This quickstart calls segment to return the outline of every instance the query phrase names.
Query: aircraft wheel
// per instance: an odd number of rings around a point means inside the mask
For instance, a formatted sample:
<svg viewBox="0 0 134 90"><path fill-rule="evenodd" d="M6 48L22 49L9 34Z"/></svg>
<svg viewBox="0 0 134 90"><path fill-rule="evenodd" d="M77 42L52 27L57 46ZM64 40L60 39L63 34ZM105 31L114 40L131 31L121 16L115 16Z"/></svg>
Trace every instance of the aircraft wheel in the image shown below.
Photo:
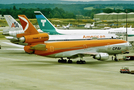
<svg viewBox="0 0 134 90"><path fill-rule="evenodd" d="M85 64L86 62L87 61L82 61L82 64Z"/></svg>
<svg viewBox="0 0 134 90"><path fill-rule="evenodd" d="M68 60L68 63L72 63L72 60Z"/></svg>
<svg viewBox="0 0 134 90"><path fill-rule="evenodd" d="M77 61L77 64L80 64L80 61Z"/></svg>
<svg viewBox="0 0 134 90"><path fill-rule="evenodd" d="M61 60L59 58L58 62L61 63Z"/></svg>
<svg viewBox="0 0 134 90"><path fill-rule="evenodd" d="M68 61L65 59L64 58L62 62L65 63Z"/></svg>
<svg viewBox="0 0 134 90"><path fill-rule="evenodd" d="M76 64L85 64L86 62L81 60L76 62L78 63Z"/></svg>

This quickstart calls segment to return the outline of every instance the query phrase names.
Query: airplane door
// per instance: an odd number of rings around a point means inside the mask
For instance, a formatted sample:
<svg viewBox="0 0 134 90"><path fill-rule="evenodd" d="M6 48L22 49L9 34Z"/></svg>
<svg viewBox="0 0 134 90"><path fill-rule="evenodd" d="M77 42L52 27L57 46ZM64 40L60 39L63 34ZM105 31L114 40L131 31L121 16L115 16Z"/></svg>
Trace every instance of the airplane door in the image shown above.
<svg viewBox="0 0 134 90"><path fill-rule="evenodd" d="M83 46L83 50L84 48L86 50L88 47L85 43Z"/></svg>
<svg viewBox="0 0 134 90"><path fill-rule="evenodd" d="M50 52L54 52L54 47L52 46L50 46Z"/></svg>

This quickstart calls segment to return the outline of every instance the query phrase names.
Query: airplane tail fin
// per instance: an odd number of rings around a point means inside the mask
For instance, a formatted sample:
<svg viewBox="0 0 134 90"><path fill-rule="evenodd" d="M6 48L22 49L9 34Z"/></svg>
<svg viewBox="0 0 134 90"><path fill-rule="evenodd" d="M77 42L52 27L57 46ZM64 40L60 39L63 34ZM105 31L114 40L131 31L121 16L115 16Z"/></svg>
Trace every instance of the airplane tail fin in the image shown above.
<svg viewBox="0 0 134 90"><path fill-rule="evenodd" d="M21 30L22 30L22 26L10 15L4 15L5 18L10 28Z"/></svg>
<svg viewBox="0 0 134 90"><path fill-rule="evenodd" d="M24 33L22 34L17 34L17 38L27 35L38 34L39 34L39 33L33 25L28 19L25 15L18 15L19 18L24 31Z"/></svg>
<svg viewBox="0 0 134 90"><path fill-rule="evenodd" d="M56 34L60 34L56 31L56 27L43 15L40 11L34 11L36 17L40 28L43 32L49 33L51 35Z"/></svg>

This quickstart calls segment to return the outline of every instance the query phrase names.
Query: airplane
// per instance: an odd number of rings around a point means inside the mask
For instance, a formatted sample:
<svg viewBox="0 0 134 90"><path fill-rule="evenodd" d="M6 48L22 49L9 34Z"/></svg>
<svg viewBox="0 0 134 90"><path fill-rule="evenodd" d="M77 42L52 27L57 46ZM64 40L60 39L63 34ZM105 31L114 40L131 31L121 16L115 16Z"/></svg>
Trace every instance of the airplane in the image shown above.
<svg viewBox="0 0 134 90"><path fill-rule="evenodd" d="M83 27L89 29L90 29L91 24L89 23L88 23Z"/></svg>
<svg viewBox="0 0 134 90"><path fill-rule="evenodd" d="M72 35L76 34L80 34L78 35L83 34L83 35L86 34L90 34L88 35L93 34L108 34L105 29L105 31L103 30L99 31L101 30L95 31L97 30L80 30L82 29L76 30L61 30L63 29L58 30L44 15L39 11L34 11L35 15L39 25L40 29L44 32L48 33L50 35L58 35L56 34L61 35L66 35L70 34L68 35L74 34Z"/></svg>
<svg viewBox="0 0 134 90"><path fill-rule="evenodd" d="M3 30L3 35L7 35L16 36L16 34L20 33L24 33L22 26L10 15L4 15L5 18L10 28L5 30Z"/></svg>
<svg viewBox="0 0 134 90"><path fill-rule="evenodd" d="M88 56L93 56L94 59L97 59L103 61L108 59L109 57L109 55L115 55L115 60L117 60L116 54L123 54L128 53L129 47L131 47L131 44L128 42L123 40L117 39L98 40L91 40L69 41L63 42L65 41L57 42L50 42L48 43L43 41L45 41L49 40L49 35L46 33L39 33L36 29L28 19L25 15L18 15L19 18L25 33L17 34L17 38L19 38L20 42L28 43L28 45L24 46L24 49L26 53L36 54L37 55L49 57L54 58L62 58L58 60L58 62L65 62L72 63L72 61L71 59L75 58L80 57L80 60L76 62L79 64L82 64L86 62L83 59L83 57ZM64 59L63 58L67 58L69 60Z"/></svg>
<svg viewBox="0 0 134 90"><path fill-rule="evenodd" d="M24 33L22 26L10 15L4 15L5 18L9 26L9 29L3 30L3 36L4 34L6 38L12 42L18 42L18 38L16 38L16 35L19 33ZM9 34L10 37L8 37Z"/></svg>
<svg viewBox="0 0 134 90"><path fill-rule="evenodd" d="M70 22L67 26L63 26L64 29L69 29L70 27Z"/></svg>
<svg viewBox="0 0 134 90"><path fill-rule="evenodd" d="M106 39L113 38L117 38L118 36L114 34L88 34L74 35L70 34L72 35L63 35L59 34L61 35L49 35L49 40L47 42L63 41L69 41L84 40L99 39ZM26 44L19 42L19 39L15 36L20 33L24 33L24 31L21 25L10 15L4 15L5 18L9 26L9 29L7 30L3 30L3 35L7 35L4 37L9 40L13 43L24 45ZM43 33L43 31L39 29L38 28L38 32Z"/></svg>
<svg viewBox="0 0 134 90"><path fill-rule="evenodd" d="M3 30L3 35L5 35L6 39L7 39L14 43L18 43L19 42L17 37L16 39L16 35L20 33L24 33L24 31L21 25L10 15L4 15L5 18L9 26L9 29ZM40 32L42 32L42 30L37 30ZM21 44L20 42L19 44Z"/></svg>
<svg viewBox="0 0 134 90"><path fill-rule="evenodd" d="M93 22L93 25L92 23L90 27L93 28L95 24L95 22Z"/></svg>
<svg viewBox="0 0 134 90"><path fill-rule="evenodd" d="M94 24L89 24L87 23L84 27L88 29L91 28L93 28L95 24L95 22L92 23Z"/></svg>
<svg viewBox="0 0 134 90"><path fill-rule="evenodd" d="M119 28L112 28L107 30L103 30L99 29L98 31L98 29L92 30L84 30L80 29L76 30L64 30L60 29L60 30L55 27L40 11L34 11L36 17L40 28L43 32L49 33L49 35L55 35L60 34L58 35L65 34L76 34L74 35L79 34L90 34L88 35L93 34L105 34L103 33L108 34L115 34L119 36L123 35L124 37L126 34L126 28L121 28L123 27ZM134 36L134 28L130 28L132 27L128 28L127 29L127 36L130 37ZM134 39L130 40L133 41L134 41ZM91 26L94 26L94 22L93 25Z"/></svg>

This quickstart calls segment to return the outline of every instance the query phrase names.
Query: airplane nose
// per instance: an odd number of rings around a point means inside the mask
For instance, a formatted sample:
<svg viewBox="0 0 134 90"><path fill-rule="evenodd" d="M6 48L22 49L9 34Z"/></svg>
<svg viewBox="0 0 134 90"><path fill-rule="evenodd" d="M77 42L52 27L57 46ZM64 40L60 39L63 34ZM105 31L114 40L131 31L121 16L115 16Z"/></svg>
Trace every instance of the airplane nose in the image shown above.
<svg viewBox="0 0 134 90"><path fill-rule="evenodd" d="M128 42L127 41L126 46L125 53L123 54L128 54L131 49L132 51L132 45Z"/></svg>
<svg viewBox="0 0 134 90"><path fill-rule="evenodd" d="M131 50L132 49L132 45L128 42L127 44L128 50Z"/></svg>

